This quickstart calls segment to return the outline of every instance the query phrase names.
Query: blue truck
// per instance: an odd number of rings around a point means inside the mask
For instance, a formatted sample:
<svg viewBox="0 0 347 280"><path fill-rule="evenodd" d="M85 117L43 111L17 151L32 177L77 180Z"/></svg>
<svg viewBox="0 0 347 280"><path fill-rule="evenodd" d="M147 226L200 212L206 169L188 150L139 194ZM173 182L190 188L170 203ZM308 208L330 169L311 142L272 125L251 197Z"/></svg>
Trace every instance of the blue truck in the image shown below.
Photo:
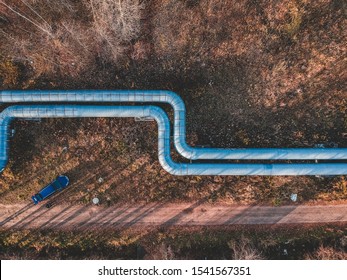
<svg viewBox="0 0 347 280"><path fill-rule="evenodd" d="M68 186L69 184L69 179L67 176L63 175L59 175L56 179L42 189L36 194L32 196L32 201L33 199L34 204L38 204L41 201L47 198L57 192L62 190Z"/></svg>

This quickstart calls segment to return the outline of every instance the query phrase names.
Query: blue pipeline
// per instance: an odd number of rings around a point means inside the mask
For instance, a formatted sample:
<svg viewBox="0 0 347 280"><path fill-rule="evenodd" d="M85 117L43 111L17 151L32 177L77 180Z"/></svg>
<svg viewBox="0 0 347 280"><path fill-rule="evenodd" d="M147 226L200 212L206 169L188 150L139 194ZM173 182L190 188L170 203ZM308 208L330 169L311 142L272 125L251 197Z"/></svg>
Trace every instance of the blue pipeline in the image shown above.
<svg viewBox="0 0 347 280"><path fill-rule="evenodd" d="M9 107L0 113L0 169L4 168L7 162L8 156L8 130L11 120L15 118L35 119L40 118L73 118L96 117L113 117L130 118L128 117L153 118L158 123L158 152L159 162L166 171L174 175L274 175L343 175L347 174L347 164L341 163L329 163L291 164L243 164L221 163L177 163L173 161L170 155L170 122L166 113L160 108L156 106L96 106L74 105L22 105Z"/></svg>
<svg viewBox="0 0 347 280"><path fill-rule="evenodd" d="M63 102L90 103L120 103L124 102L145 103L166 103L171 105L174 110L174 144L177 151L184 157L191 160L208 159L222 160L227 159L252 160L338 160L347 159L347 148L199 148L189 146L186 141L186 109L183 101L175 92L160 90L134 90L130 91L124 90L66 90L68 91L32 90L25 91L17 90L0 91L0 103L36 103L40 102L51 103Z"/></svg>

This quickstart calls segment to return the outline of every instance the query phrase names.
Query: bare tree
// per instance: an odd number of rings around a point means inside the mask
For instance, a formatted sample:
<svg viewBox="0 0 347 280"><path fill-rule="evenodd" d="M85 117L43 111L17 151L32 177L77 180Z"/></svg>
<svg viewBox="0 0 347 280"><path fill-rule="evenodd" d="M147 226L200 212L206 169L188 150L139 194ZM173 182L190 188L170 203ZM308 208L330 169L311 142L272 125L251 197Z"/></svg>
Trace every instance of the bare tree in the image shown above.
<svg viewBox="0 0 347 280"><path fill-rule="evenodd" d="M232 251L232 255L234 260L259 260L264 258L261 255L261 254L247 238L243 237L241 237L241 239L236 241L234 240L228 242L228 246Z"/></svg>
<svg viewBox="0 0 347 280"><path fill-rule="evenodd" d="M34 25L36 27L47 35L52 36L52 28L50 24L34 9L33 8L30 4L23 0L19 0L26 6L27 6L32 13L32 15L27 15L22 11L18 8L13 5L6 4L4 1L0 0L0 3L12 12L18 16Z"/></svg>
<svg viewBox="0 0 347 280"><path fill-rule="evenodd" d="M134 39L138 37L140 32L140 23L143 5L139 0L87 0L77 3L72 0L0 0L0 12L12 20L0 32L1 43L0 51L6 53L9 58L30 64L36 76L43 74L56 73L73 76L95 65L95 57L99 56L108 61L114 61L120 58L128 44ZM92 17L83 17L82 22L76 14L82 6L90 10ZM86 23L85 19L91 20Z"/></svg>
<svg viewBox="0 0 347 280"><path fill-rule="evenodd" d="M140 31L140 23L143 4L138 0L85 0L93 15L93 28L98 37L99 41L106 44L109 54L114 58L118 58L118 57L122 50L122 45L128 43L139 35Z"/></svg>

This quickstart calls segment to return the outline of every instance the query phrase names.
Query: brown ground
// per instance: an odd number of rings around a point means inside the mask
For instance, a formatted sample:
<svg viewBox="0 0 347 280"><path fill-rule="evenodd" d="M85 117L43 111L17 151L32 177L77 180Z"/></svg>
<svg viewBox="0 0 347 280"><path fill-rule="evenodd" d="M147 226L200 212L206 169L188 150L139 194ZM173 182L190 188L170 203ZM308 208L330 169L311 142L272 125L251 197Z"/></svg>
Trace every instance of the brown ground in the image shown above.
<svg viewBox="0 0 347 280"><path fill-rule="evenodd" d="M43 6L37 1L29 1L53 27L49 36L4 7L0 5L1 25L0 81L3 88L46 88L171 89L181 95L187 104L188 141L195 145L230 147L310 147L315 144L335 142L341 147L347 147L346 58L346 4L337 0L236 1L192 0L186 1L162 0L144 1L140 31L136 38L123 37L112 47L120 53L110 57L110 47L95 39L95 23L98 19L93 17L83 2L64 1L65 5L59 5L59 1ZM5 204L22 203L58 174L65 173L71 178L72 186L60 200L72 204L89 202L96 195L109 204L143 202L190 202L194 201L274 205L289 204L290 193L298 193L299 202L345 201L347 197L346 177L319 178L313 177L172 177L162 170L157 162L155 125L151 123L136 123L131 120L91 120L51 120L40 123L22 122L16 125L17 134L11 142L10 163L0 178L0 202ZM7 0L9 4L42 22L19 1ZM74 23L67 29L72 32L67 32L66 21Z"/></svg>
<svg viewBox="0 0 347 280"><path fill-rule="evenodd" d="M9 165L2 175L1 203L10 203L29 201L31 195L48 183L58 174L67 174L71 181L70 187L60 195L56 202L80 203L84 204L91 201L92 197L97 196L102 200L104 205L111 205L119 203L150 202L195 202L193 201L251 204L263 204L272 205L291 204L290 193L298 193L298 203L322 203L338 201L345 201L347 193L345 177L318 178L312 177L241 177L237 176L221 177L201 177L197 176L185 177L175 177L168 174L161 168L157 160L156 145L155 124L120 120L92 120L80 122L79 120L63 120L55 121L51 120L43 123L22 123L16 126L18 134L11 143L11 160ZM68 151L63 151L66 146Z"/></svg>

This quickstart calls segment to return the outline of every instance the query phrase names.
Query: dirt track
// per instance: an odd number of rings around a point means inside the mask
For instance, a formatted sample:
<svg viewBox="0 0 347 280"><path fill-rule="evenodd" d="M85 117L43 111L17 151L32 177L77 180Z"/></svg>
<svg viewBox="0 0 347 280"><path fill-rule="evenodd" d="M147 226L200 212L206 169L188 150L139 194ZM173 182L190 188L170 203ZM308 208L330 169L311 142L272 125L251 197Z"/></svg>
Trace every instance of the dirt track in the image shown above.
<svg viewBox="0 0 347 280"><path fill-rule="evenodd" d="M147 226L178 225L186 226L199 225L222 225L245 224L290 224L313 223L340 222L347 222L347 204L337 205L311 206L285 206L277 207L255 206L234 206L199 204L161 204L152 204L133 206L127 206L121 205L112 207L57 205L49 209L45 208L45 205L37 206L30 204L4 205L0 204L0 228L51 228L63 229L116 228Z"/></svg>

